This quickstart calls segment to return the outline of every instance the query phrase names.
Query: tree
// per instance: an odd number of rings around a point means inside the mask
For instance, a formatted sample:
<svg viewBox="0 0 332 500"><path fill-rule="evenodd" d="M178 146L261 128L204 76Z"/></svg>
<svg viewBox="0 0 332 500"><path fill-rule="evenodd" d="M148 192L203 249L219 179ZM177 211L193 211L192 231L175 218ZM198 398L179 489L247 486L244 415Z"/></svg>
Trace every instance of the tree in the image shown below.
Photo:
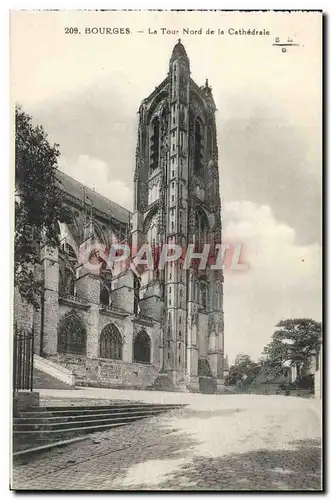
<svg viewBox="0 0 332 500"><path fill-rule="evenodd" d="M15 111L15 231L14 254L14 284L23 298L38 308L38 299L41 289L41 284L35 277L33 270L35 265L39 262L41 242L54 246L58 244L58 220L60 219L61 193L60 185L56 178L57 159L60 154L57 144L50 145L45 132L41 126L34 126L31 117L22 110L20 106L16 106Z"/></svg>
<svg viewBox="0 0 332 500"><path fill-rule="evenodd" d="M250 384L260 371L260 363L254 362L249 355L243 354L238 354L235 359L234 365L230 366L229 374L226 381L227 385L233 385L238 383L245 384Z"/></svg>
<svg viewBox="0 0 332 500"><path fill-rule="evenodd" d="M306 370L310 365L312 357L316 355L320 348L322 331L322 324L311 319L287 319L279 322L276 326L277 329L272 336L272 340L264 349L263 353L266 357L265 362L265 369L274 372L275 376L283 371L286 364L296 367L298 377L304 375Z"/></svg>

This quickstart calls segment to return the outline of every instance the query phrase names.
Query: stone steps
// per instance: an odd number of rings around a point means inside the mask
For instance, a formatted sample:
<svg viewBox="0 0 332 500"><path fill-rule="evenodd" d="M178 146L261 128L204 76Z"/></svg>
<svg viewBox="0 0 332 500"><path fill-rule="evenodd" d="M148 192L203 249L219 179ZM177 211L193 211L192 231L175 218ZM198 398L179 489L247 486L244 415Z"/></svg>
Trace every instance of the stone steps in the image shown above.
<svg viewBox="0 0 332 500"><path fill-rule="evenodd" d="M65 383L38 369L34 367L33 372L33 384L34 390L43 389L63 389L72 390L73 386Z"/></svg>
<svg viewBox="0 0 332 500"><path fill-rule="evenodd" d="M59 442L69 438L74 438L82 435L105 430L124 425L128 425L134 421L157 415L163 412L183 407L183 405L171 405L117 404L117 405L77 407L38 407L20 414L13 422L13 450L15 452L29 448L32 449L45 444Z"/></svg>
<svg viewBox="0 0 332 500"><path fill-rule="evenodd" d="M73 416L74 415L85 415L90 413L92 414L117 413L125 411L128 412L140 410L147 410L151 409L154 410L172 408L179 405L153 404L136 403L134 404L100 405L102 406L95 405L87 406L49 406L33 408L21 413L18 418L22 418L26 419L31 418L60 417L64 417L67 415Z"/></svg>
<svg viewBox="0 0 332 500"><path fill-rule="evenodd" d="M129 412L125 410L118 412L97 413L93 412L73 415L74 414L60 415L62 416L47 415L47 417L22 417L14 419L14 431L25 430L32 430L37 429L41 430L69 428L85 424L86 426L91 425L96 422L100 423L104 422L107 423L111 420L115 422L124 419L134 418L154 415L166 410L162 408L148 409L144 409Z"/></svg>

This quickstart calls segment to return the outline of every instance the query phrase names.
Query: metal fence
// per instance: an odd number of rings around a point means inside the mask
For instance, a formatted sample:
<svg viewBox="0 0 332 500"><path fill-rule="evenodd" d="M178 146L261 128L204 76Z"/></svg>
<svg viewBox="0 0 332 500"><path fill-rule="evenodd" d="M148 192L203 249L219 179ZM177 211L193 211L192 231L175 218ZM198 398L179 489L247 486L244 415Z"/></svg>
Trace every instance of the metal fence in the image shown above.
<svg viewBox="0 0 332 500"><path fill-rule="evenodd" d="M33 364L34 342L34 334L33 330L29 331L23 330L18 330L17 325L15 325L14 333L13 352L13 388L15 391L22 390L33 390Z"/></svg>

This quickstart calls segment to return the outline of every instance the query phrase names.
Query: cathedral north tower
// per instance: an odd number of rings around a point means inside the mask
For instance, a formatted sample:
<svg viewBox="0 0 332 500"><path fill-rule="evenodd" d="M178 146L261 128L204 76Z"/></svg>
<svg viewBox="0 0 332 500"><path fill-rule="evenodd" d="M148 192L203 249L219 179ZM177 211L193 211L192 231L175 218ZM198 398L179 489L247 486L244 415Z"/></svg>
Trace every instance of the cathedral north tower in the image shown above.
<svg viewBox="0 0 332 500"><path fill-rule="evenodd" d="M139 109L139 120L134 183L135 201L132 234L133 247L138 248L148 243L154 248L161 248L164 243L179 245L184 253L190 245L197 252L203 252L205 244L210 244L210 257L221 243L221 224L217 141L215 119L216 109L211 89L207 81L201 88L190 78L190 61L180 39L173 50L169 63L169 71L167 76L148 98L143 100ZM139 305L141 314L151 316L160 322L161 372L167 374L175 386L185 386L192 390L216 389L223 378L224 338L223 305L223 270L211 267L211 260L201 269L196 266L187 269L182 260L178 259L167 263L163 269L151 269L144 272L139 281Z"/></svg>

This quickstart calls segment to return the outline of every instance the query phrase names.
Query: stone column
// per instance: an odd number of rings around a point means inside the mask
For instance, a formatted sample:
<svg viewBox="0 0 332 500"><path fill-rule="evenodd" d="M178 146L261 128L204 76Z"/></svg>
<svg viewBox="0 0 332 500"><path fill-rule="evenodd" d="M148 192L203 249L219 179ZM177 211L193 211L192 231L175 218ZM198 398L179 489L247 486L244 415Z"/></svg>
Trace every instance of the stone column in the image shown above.
<svg viewBox="0 0 332 500"><path fill-rule="evenodd" d="M59 315L58 296L59 269L58 258L58 249L50 246L44 246L41 251L41 259L44 275L44 289L41 304L42 311L41 312L43 318L41 328L42 346L41 353L47 355L53 355L57 353L57 332Z"/></svg>
<svg viewBox="0 0 332 500"><path fill-rule="evenodd" d="M100 282L97 276L83 266L81 266L77 271L78 276L76 284L76 293L77 297L82 299L89 303L88 318L86 327L87 329L87 348L86 352L87 358L94 358L99 357L99 338L100 334L99 329L99 310L100 288Z"/></svg>
<svg viewBox="0 0 332 500"><path fill-rule="evenodd" d="M186 378L187 386L190 390L197 391L199 390L198 367L198 353L197 338L198 316L197 306L192 302L188 303L187 331L186 362Z"/></svg>
<svg viewBox="0 0 332 500"><path fill-rule="evenodd" d="M144 242L143 223L143 215L141 212L137 211L133 213L132 220L132 229L131 233L132 243L131 241L132 246L131 250L133 258L137 253L141 247Z"/></svg>
<svg viewBox="0 0 332 500"><path fill-rule="evenodd" d="M213 377L217 377L218 367L218 360L217 343L217 339L216 334L213 330L209 333L208 342L208 359L211 371Z"/></svg>

